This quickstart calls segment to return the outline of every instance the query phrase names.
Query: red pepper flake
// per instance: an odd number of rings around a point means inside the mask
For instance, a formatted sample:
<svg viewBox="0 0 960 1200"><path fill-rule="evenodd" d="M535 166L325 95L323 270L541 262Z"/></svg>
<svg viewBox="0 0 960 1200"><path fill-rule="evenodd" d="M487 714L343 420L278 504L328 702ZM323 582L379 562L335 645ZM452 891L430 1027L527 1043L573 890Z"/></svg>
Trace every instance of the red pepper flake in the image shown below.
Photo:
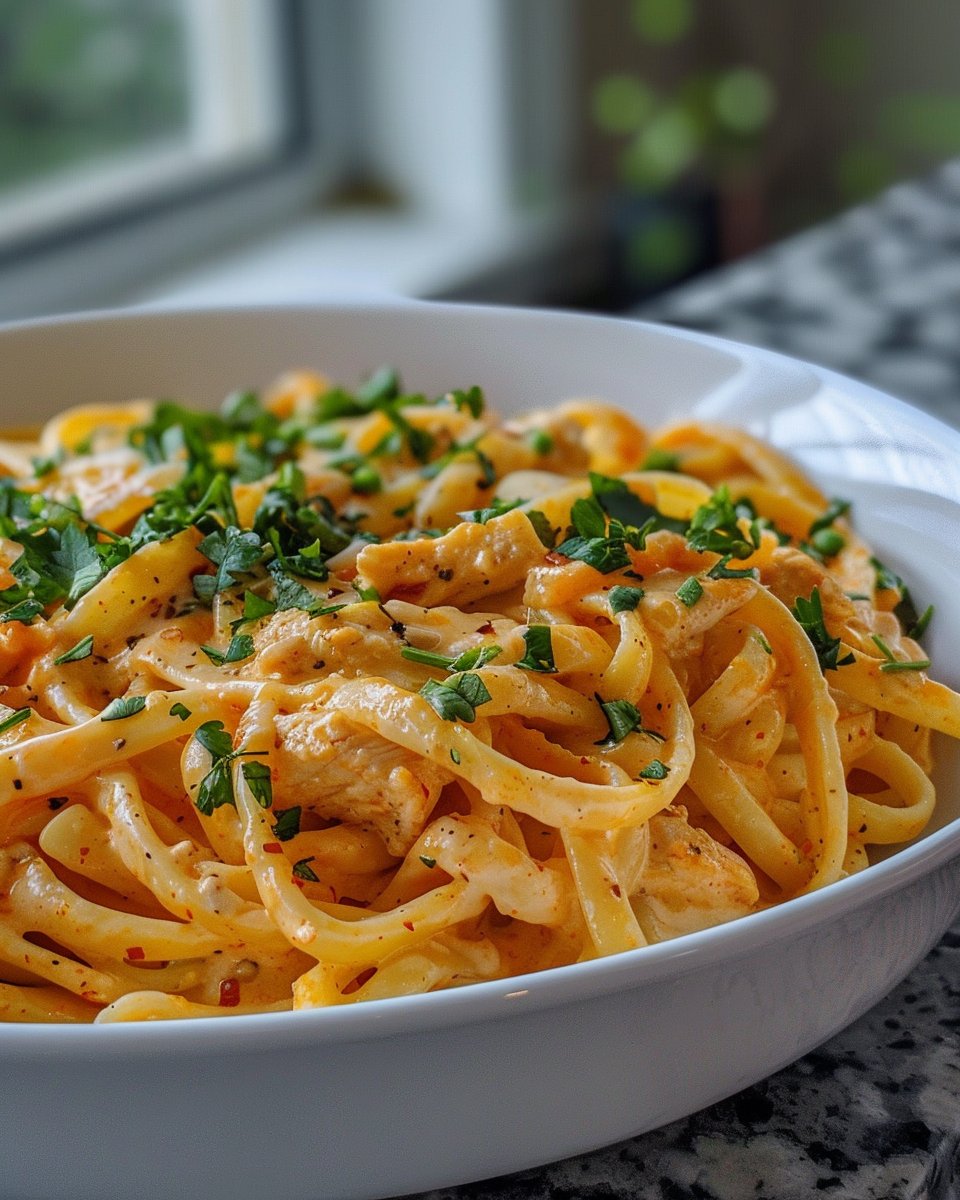
<svg viewBox="0 0 960 1200"><path fill-rule="evenodd" d="M125 956L128 961L139 961L145 959L145 953L142 947L138 946L127 947L125 951Z"/></svg>
<svg viewBox="0 0 960 1200"><path fill-rule="evenodd" d="M811 840L807 839L800 847L801 854L805 856L809 855L812 851L813 845Z"/></svg>
<svg viewBox="0 0 960 1200"><path fill-rule="evenodd" d="M79 855L82 860L89 854L90 850L89 846L80 846L79 849Z"/></svg>
<svg viewBox="0 0 960 1200"><path fill-rule="evenodd" d="M622 895L621 889L618 883L614 882L611 886L611 891L614 896L619 899Z"/></svg>
<svg viewBox="0 0 960 1200"><path fill-rule="evenodd" d="M280 842L267 842L269 843L264 843L262 848L265 853L274 854L282 854L283 852Z"/></svg>
<svg viewBox="0 0 960 1200"><path fill-rule="evenodd" d="M421 598L426 588L426 582L417 582L410 584L398 584L391 589L388 598L401 600L414 601Z"/></svg>
<svg viewBox="0 0 960 1200"><path fill-rule="evenodd" d="M219 987L219 1006L224 1007L236 1007L240 1001L240 986L239 981L235 978L230 978L221 981Z"/></svg>
<svg viewBox="0 0 960 1200"><path fill-rule="evenodd" d="M571 561L567 556L558 553L554 551L549 551L545 556L546 561L554 565L564 565Z"/></svg>
<svg viewBox="0 0 960 1200"><path fill-rule="evenodd" d="M411 932L415 931L414 930L414 925L412 921L406 920L403 923L404 928Z"/></svg>

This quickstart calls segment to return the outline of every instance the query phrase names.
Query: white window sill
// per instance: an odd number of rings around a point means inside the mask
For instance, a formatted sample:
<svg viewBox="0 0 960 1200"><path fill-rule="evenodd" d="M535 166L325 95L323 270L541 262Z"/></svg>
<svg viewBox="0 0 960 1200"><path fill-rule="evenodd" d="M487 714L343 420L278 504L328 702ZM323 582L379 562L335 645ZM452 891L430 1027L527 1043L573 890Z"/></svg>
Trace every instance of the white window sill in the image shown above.
<svg viewBox="0 0 960 1200"><path fill-rule="evenodd" d="M342 298L397 295L422 298L456 296L521 303L548 303L556 291L598 259L591 223L579 212L568 210L513 215L489 224L362 210L300 220L262 239L188 271L179 272L125 296L126 303L154 307L306 302Z"/></svg>

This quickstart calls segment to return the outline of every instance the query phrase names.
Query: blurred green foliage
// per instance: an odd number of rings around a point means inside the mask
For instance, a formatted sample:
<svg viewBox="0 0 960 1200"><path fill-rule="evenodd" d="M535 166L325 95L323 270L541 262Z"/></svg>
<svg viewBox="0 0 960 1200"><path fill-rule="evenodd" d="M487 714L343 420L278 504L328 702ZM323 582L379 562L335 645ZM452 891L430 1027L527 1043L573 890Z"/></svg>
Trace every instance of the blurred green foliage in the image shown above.
<svg viewBox="0 0 960 1200"><path fill-rule="evenodd" d="M597 82L591 98L594 123L619 143L618 169L627 194L658 202L634 207L649 225L627 234L622 253L625 269L642 284L682 277L696 262L704 232L691 227L695 217L682 218L683 194L692 188L730 199L753 189L755 213L762 209L767 148L777 136L778 81L759 62L724 62L718 52L698 62L668 88L658 87L644 70L613 72ZM929 168L930 162L960 155L960 91L937 92L917 90L891 95L880 74L883 49L877 40L882 30L838 4L815 39L812 55L803 65L813 86L807 94L822 97L823 110L846 105L854 115L845 125L845 139L835 148L832 173L819 181L817 196L808 198L807 220L869 197L901 178ZM723 0L624 0L644 62L673 51L695 32L699 20L710 5L722 5ZM866 88L879 97L872 109L861 99ZM672 204L675 217L667 221L661 213Z"/></svg>
<svg viewBox="0 0 960 1200"><path fill-rule="evenodd" d="M178 0L0 0L0 187L10 187L92 159L104 157L162 139L185 135L190 118L183 4Z"/></svg>

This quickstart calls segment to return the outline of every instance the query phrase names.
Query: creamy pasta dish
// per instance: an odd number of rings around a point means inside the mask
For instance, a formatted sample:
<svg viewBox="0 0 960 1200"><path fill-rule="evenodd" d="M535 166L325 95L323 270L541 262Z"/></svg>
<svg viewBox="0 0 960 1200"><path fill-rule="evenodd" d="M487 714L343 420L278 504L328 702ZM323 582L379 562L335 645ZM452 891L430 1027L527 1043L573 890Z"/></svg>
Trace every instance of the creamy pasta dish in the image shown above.
<svg viewBox="0 0 960 1200"><path fill-rule="evenodd" d="M868 866L870 847L913 839L932 815L930 730L960 735L958 695L930 679L921 640L931 616L852 530L846 501L825 497L782 455L743 432L687 423L651 434L617 409L588 400L501 421L477 386L436 397L408 393L386 368L349 392L308 371L291 372L262 393L231 394L217 413L191 411L169 400L69 409L33 439L0 443L0 1019L11 1021L112 1021L226 1015L346 1004L493 980L641 947L775 905Z"/></svg>

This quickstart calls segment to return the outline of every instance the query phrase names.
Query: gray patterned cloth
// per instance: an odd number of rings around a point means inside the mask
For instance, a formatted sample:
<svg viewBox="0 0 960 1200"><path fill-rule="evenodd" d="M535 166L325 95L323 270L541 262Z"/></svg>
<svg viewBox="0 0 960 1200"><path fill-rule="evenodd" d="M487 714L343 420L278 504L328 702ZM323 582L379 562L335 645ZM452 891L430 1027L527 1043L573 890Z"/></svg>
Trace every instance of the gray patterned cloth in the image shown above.
<svg viewBox="0 0 960 1200"><path fill-rule="evenodd" d="M729 1099L667 1127L598 1152L501 1179L428 1193L431 1200L806 1200L819 1195L837 1200L960 1200L960 924L894 992L861 1019L799 1062ZM865 380L960 425L960 163L952 163L922 183L897 186L874 202L744 261L705 276L645 306L635 315L711 332L793 354Z"/></svg>
<svg viewBox="0 0 960 1200"><path fill-rule="evenodd" d="M922 182L897 185L875 201L746 259L700 278L643 306L637 316L713 333L788 353L856 377L960 425L960 161L955 161Z"/></svg>

